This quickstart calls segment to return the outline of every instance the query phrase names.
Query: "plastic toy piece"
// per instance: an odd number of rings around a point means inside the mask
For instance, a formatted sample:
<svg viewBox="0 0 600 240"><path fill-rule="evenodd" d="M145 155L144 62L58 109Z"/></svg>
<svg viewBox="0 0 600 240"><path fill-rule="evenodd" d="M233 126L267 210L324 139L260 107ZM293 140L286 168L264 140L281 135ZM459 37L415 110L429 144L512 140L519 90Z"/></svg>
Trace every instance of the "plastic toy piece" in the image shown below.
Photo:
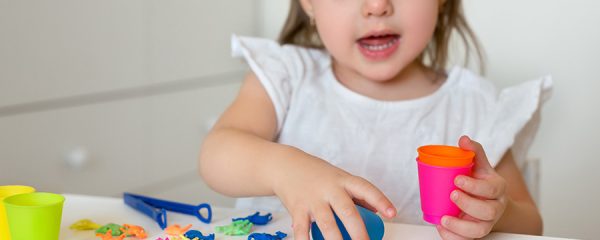
<svg viewBox="0 0 600 240"><path fill-rule="evenodd" d="M232 219L232 221L247 220L248 220L254 224L257 225L265 225L272 220L272 215L273 214L269 213L264 216L260 216L260 214L261 213L257 212L253 214L243 218L236 218Z"/></svg>
<svg viewBox="0 0 600 240"><path fill-rule="evenodd" d="M273 235L265 233L253 233L248 236L248 240L280 240L288 236L284 233L280 231L278 231Z"/></svg>
<svg viewBox="0 0 600 240"><path fill-rule="evenodd" d="M170 236L175 236L175 237L183 235L192 227L192 224L190 224L185 227L181 228L180 225L176 224L170 226L165 229L165 233Z"/></svg>
<svg viewBox="0 0 600 240"><path fill-rule="evenodd" d="M122 226L124 227L119 229L127 235L125 236L138 238L140 239L144 239L147 238L147 234L145 231L145 229L140 226L127 224L125 224Z"/></svg>
<svg viewBox="0 0 600 240"><path fill-rule="evenodd" d="M84 219L77 221L70 226L69 228L73 230L81 231L90 230L95 230L101 227L100 225L95 223L88 219Z"/></svg>
<svg viewBox="0 0 600 240"><path fill-rule="evenodd" d="M384 228L384 224L380 217L376 214L360 206L356 205L358 211L365 225L370 240L380 240L383 238L385 230ZM342 236L343 240L349 240L351 239L345 227L341 221L335 213L334 215L335 219L338 227ZM321 232L316 223L313 222L311 225L311 234L313 240L325 240Z"/></svg>
<svg viewBox="0 0 600 240"><path fill-rule="evenodd" d="M111 223L110 223L101 227L96 230L96 234L104 234L110 231L112 232L112 236L120 236L122 233L121 228L123 228L123 226L117 224Z"/></svg>
<svg viewBox="0 0 600 240"><path fill-rule="evenodd" d="M206 240L214 240L215 238L215 236L216 235L212 234L205 236L199 231L197 230L190 230L183 235L189 239Z"/></svg>
<svg viewBox="0 0 600 240"><path fill-rule="evenodd" d="M422 146L417 149L418 153L418 161L429 165L441 167L461 167L465 166L470 165L473 161L475 154L473 151L464 150L458 147L442 145L425 145L427 146Z"/></svg>
<svg viewBox="0 0 600 240"><path fill-rule="evenodd" d="M201 221L205 223L210 223L212 218L212 209L210 205L206 203L203 203L196 206L192 205L169 201L128 193L124 193L124 202L128 205L155 220L162 230L167 227L167 221L166 210L196 216ZM207 211L207 217L203 216L200 212L205 208Z"/></svg>
<svg viewBox="0 0 600 240"><path fill-rule="evenodd" d="M122 240L126 237L125 234L121 234L117 237L113 237L112 233L112 229L108 229L108 230L105 234L97 233L96 236L98 236L102 238L102 240Z"/></svg>
<svg viewBox="0 0 600 240"><path fill-rule="evenodd" d="M239 221L233 221L230 225L224 226L218 226L216 227L216 231L224 234L232 236L245 235L249 234L253 225L249 220L241 220Z"/></svg>

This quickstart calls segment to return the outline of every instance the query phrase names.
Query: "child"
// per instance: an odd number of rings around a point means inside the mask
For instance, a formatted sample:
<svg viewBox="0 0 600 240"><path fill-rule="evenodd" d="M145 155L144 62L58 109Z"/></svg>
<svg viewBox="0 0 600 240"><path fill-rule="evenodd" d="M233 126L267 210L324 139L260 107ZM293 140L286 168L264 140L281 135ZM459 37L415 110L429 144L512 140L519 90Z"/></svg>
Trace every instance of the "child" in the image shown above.
<svg viewBox="0 0 600 240"><path fill-rule="evenodd" d="M443 239L470 239L482 237L493 231L539 234L543 231L541 217L526 187L518 167L523 160L537 128L539 108L552 86L549 77L525 83L498 93L490 82L460 67L444 71L447 62L449 38L454 30L461 36L473 36L461 11L461 0L292 0L291 12L278 43L263 39L233 37L233 54L245 58L252 70L245 80L237 98L221 117L205 140L200 158L200 174L213 189L229 196L248 198L238 200L238 207L275 211L286 208L292 218L295 239L309 239L309 224L316 220L326 239L342 239L332 213L337 213L353 239L367 239L366 231L354 204L359 204L395 221L416 224L422 223L416 162L418 146L434 144L457 145L476 153L476 163L472 177L460 176L454 180L459 189L451 194L451 198L463 212L459 218L445 216L437 230Z"/></svg>

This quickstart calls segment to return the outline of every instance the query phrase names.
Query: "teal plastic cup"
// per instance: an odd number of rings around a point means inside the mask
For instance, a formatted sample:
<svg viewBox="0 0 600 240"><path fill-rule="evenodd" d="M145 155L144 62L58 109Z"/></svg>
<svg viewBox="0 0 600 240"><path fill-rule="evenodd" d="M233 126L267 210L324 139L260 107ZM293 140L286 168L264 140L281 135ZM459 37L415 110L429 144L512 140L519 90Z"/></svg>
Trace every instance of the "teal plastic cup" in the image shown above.
<svg viewBox="0 0 600 240"><path fill-rule="evenodd" d="M63 205L66 198L58 194L38 192L16 195L4 199L4 204L6 209L9 228L10 230L11 240L31 240L35 239L54 240L58 240L59 236Z"/></svg>

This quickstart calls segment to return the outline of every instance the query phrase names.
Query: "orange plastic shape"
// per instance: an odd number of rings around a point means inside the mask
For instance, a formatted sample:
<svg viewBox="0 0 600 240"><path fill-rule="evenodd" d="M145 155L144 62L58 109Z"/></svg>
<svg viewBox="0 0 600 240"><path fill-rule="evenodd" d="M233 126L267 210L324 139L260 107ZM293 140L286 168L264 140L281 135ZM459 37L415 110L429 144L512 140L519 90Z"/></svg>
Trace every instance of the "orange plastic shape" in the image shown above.
<svg viewBox="0 0 600 240"><path fill-rule="evenodd" d="M134 237L138 238L143 239L147 238L147 234L143 228L139 226L136 225L124 224L124 228L119 229L127 235L127 236Z"/></svg>
<svg viewBox="0 0 600 240"><path fill-rule="evenodd" d="M190 224L185 227L181 228L180 225L176 224L169 226L165 229L165 233L170 236L179 236L185 234L192 226L192 224Z"/></svg>
<svg viewBox="0 0 600 240"><path fill-rule="evenodd" d="M444 145L426 145L418 148L418 161L430 165L434 166L447 167L461 167L466 166L472 163L475 155L475 153L471 151L461 149L457 147Z"/></svg>

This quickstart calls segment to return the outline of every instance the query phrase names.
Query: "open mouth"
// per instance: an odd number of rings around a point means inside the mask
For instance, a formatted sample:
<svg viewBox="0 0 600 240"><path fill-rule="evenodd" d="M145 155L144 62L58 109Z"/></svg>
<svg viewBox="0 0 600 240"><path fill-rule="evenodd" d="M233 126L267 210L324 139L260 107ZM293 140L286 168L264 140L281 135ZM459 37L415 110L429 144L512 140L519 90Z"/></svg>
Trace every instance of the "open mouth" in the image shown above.
<svg viewBox="0 0 600 240"><path fill-rule="evenodd" d="M383 35L375 35L362 38L361 38L357 41L360 46L369 50L374 51L380 51L389 48L393 46L399 41L400 37L400 35L396 34L385 34Z"/></svg>
<svg viewBox="0 0 600 240"><path fill-rule="evenodd" d="M392 55L398 47L400 42L401 36L398 34L374 34L358 39L357 43L361 52L366 57L373 60L379 60L384 59Z"/></svg>

